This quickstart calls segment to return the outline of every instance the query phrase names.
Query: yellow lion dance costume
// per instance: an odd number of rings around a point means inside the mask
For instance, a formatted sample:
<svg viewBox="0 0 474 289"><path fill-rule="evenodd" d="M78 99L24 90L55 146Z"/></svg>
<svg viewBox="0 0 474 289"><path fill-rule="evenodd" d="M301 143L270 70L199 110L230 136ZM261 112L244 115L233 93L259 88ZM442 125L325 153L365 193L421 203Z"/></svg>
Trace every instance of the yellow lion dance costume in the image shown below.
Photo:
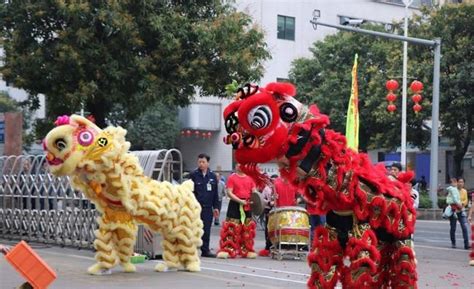
<svg viewBox="0 0 474 289"><path fill-rule="evenodd" d="M80 116L60 116L55 123L57 127L50 131L43 142L51 173L58 176L68 175L72 177L71 182L74 188L83 192L96 206L101 215L98 219L99 228L95 233L94 247L97 251L95 257L97 263L88 269L89 273L98 275L107 273L120 262L126 272L135 272L136 268L130 261L135 243L138 222L163 235L163 258L166 264L158 264L154 269L158 271L182 267L189 271L200 271L200 260L198 256L198 248L202 244L203 224L200 217L201 208L193 193L193 183L188 181L179 186L174 186L167 182L159 182L144 176L137 157L128 152L130 143L125 140L126 130L119 127L109 127L103 130L88 120Z"/></svg>

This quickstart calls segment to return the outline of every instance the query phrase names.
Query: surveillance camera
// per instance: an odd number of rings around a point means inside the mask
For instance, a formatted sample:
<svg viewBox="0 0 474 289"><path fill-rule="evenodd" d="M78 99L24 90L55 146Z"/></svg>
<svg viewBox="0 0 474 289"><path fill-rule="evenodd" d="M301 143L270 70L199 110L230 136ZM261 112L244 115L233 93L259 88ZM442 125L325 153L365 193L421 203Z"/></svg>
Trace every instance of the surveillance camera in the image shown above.
<svg viewBox="0 0 474 289"><path fill-rule="evenodd" d="M345 25L358 26L364 23L365 21L362 19L353 19L346 17L344 17L342 23L342 25Z"/></svg>
<svg viewBox="0 0 474 289"><path fill-rule="evenodd" d="M364 20L360 19L350 19L348 24L351 25L360 25L364 23Z"/></svg>

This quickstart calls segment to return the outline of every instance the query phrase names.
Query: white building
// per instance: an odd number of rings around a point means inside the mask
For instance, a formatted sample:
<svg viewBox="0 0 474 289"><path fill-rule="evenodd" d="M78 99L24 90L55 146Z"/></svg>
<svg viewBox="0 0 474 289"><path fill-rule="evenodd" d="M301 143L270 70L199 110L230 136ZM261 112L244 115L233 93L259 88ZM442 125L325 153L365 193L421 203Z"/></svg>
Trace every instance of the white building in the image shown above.
<svg viewBox="0 0 474 289"><path fill-rule="evenodd" d="M265 73L261 81L262 85L272 82L288 79L288 74L293 60L302 57L312 57L309 49L315 41L323 40L325 36L338 32L337 30L320 26L315 31L310 21L313 17L313 10L320 14L320 21L332 24L340 24L348 19L357 19L384 24L390 24L394 20L400 21L404 18L405 10L402 0L294 0L236 0L237 9L251 15L256 23L261 26L265 34L266 42L273 58L265 63ZM227 171L232 170L232 153L231 146L223 144L222 137L226 135L222 117L223 110L230 101L216 98L197 98L193 104L180 113L182 118L189 114L194 114L196 122L191 125L182 121L183 129L192 131L201 130L206 131L207 124L203 119L198 120L199 116L197 112L202 103L212 103L219 108L200 115L208 119L210 113L220 115L220 126L219 131L215 131L210 139L202 140L195 137L180 136L177 147L182 151L185 162L185 169L190 170L196 166L196 158L199 152L205 152L211 155L211 169ZM418 6L422 3L431 4L431 1L415 0L409 11L410 15L419 12ZM270 173L275 172L275 166L269 165L262 167Z"/></svg>

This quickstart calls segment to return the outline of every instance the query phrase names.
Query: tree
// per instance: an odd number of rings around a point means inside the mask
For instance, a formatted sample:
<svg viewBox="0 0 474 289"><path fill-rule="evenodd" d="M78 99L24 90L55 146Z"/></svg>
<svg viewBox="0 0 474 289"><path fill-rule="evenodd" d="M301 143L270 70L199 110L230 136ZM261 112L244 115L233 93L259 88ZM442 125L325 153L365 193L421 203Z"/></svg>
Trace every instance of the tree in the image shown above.
<svg viewBox="0 0 474 289"><path fill-rule="evenodd" d="M174 147L175 140L178 135L180 130L178 122L178 111L176 107L159 103L157 103L148 109L134 121L129 123L127 129L128 129L127 140L130 141L134 150L146 150L165 149Z"/></svg>
<svg viewBox="0 0 474 289"><path fill-rule="evenodd" d="M0 70L6 80L27 91L34 97L40 93L46 94L48 114L51 118L80 110L82 104L88 112L94 115L99 126L104 126L107 114L115 103L127 108L127 118L133 119L153 103L159 101L176 105L187 105L197 90L201 95L224 95L225 85L235 79L241 82L259 79L263 72L262 62L269 58L262 32L252 22L250 16L236 11L228 1L209 0L196 2L151 0L147 1L13 1L9 4L0 4L0 23L6 56L4 65Z"/></svg>
<svg viewBox="0 0 474 289"><path fill-rule="evenodd" d="M451 143L454 147L453 157L454 161L454 176L463 176L462 163L465 155L474 137L474 99L471 94L474 86L474 26L474 4L462 4L460 5L447 5L435 10L424 10L422 15L415 17L413 26L409 31L415 36L431 39L436 38L442 38L441 50L442 54L441 64L440 103L440 113L441 135L450 139ZM426 71L426 78L432 78L432 71L424 68L432 66L432 56L430 51L422 50L418 47L414 47L413 53L419 56L415 60L414 66Z"/></svg>
<svg viewBox="0 0 474 289"><path fill-rule="evenodd" d="M400 145L400 134L401 120L400 116L401 98L401 91L397 92L398 98L396 103L398 110L394 113L389 113L386 108L388 103L385 99L387 92L384 84L388 79L397 78L401 75L402 60L401 43L373 37L367 35L347 32L339 32L325 38L324 41L318 41L311 47L312 57L294 60L289 79L297 85L299 98L308 104L315 103L322 112L330 116L332 128L340 132L345 133L346 114L351 90L351 76L354 54L359 54L358 76L360 120L360 149L364 150L378 147L395 148ZM428 109L416 115L412 111L408 111L408 140L418 146L425 147L430 136L422 126ZM368 25L365 29L384 30L381 26Z"/></svg>
<svg viewBox="0 0 474 289"><path fill-rule="evenodd" d="M381 147L392 149L400 145L400 126L401 88L398 92L397 112L392 114L386 111L385 91L384 82L391 78L398 79L401 84L402 58L402 43L354 33L340 32L326 38L322 41L315 43L311 49L314 57L307 59L298 59L294 63L290 74L305 102L318 104L322 111L330 115L333 126L340 131L345 131L345 115L350 92L350 77L353 55L359 53L359 92L361 120L360 125L360 145L362 149ZM442 51L440 97L440 112L441 134L451 140L454 147L455 175L462 175L461 164L473 137L474 115L474 98L469 94L474 84L474 69L473 58L474 44L472 24L474 20L474 5L463 4L461 5L446 5L432 10L424 9L422 14L411 19L409 27L410 36L428 39L442 38ZM407 142L422 148L429 144L429 130L423 122L431 118L431 108L433 61L432 51L425 46L409 45L408 80L418 79L426 85L423 94L422 111L416 115L408 106ZM370 26L365 28L376 30L383 28ZM402 34L402 30L398 29L397 33Z"/></svg>
<svg viewBox="0 0 474 289"><path fill-rule="evenodd" d="M9 97L8 93L4 91L0 91L0 113L11 112L19 111L18 110L18 103L13 99Z"/></svg>

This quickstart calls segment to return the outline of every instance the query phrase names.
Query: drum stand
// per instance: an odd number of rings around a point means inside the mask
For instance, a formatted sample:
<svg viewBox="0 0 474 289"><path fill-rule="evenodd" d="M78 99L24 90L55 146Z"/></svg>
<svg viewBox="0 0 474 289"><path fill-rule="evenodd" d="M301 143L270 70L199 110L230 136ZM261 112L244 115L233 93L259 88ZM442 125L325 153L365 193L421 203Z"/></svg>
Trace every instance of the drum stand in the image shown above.
<svg viewBox="0 0 474 289"><path fill-rule="evenodd" d="M277 229L277 240L278 238L277 244L273 244L270 248L270 251L272 259L276 259L279 261L283 260L284 257L290 257L297 260L306 260L307 256L309 252L309 242L282 242L282 238L281 238L283 230L290 230L294 228L288 227L281 227ZM277 216L277 225L279 222L279 216ZM308 229L308 234L310 233L310 229Z"/></svg>

